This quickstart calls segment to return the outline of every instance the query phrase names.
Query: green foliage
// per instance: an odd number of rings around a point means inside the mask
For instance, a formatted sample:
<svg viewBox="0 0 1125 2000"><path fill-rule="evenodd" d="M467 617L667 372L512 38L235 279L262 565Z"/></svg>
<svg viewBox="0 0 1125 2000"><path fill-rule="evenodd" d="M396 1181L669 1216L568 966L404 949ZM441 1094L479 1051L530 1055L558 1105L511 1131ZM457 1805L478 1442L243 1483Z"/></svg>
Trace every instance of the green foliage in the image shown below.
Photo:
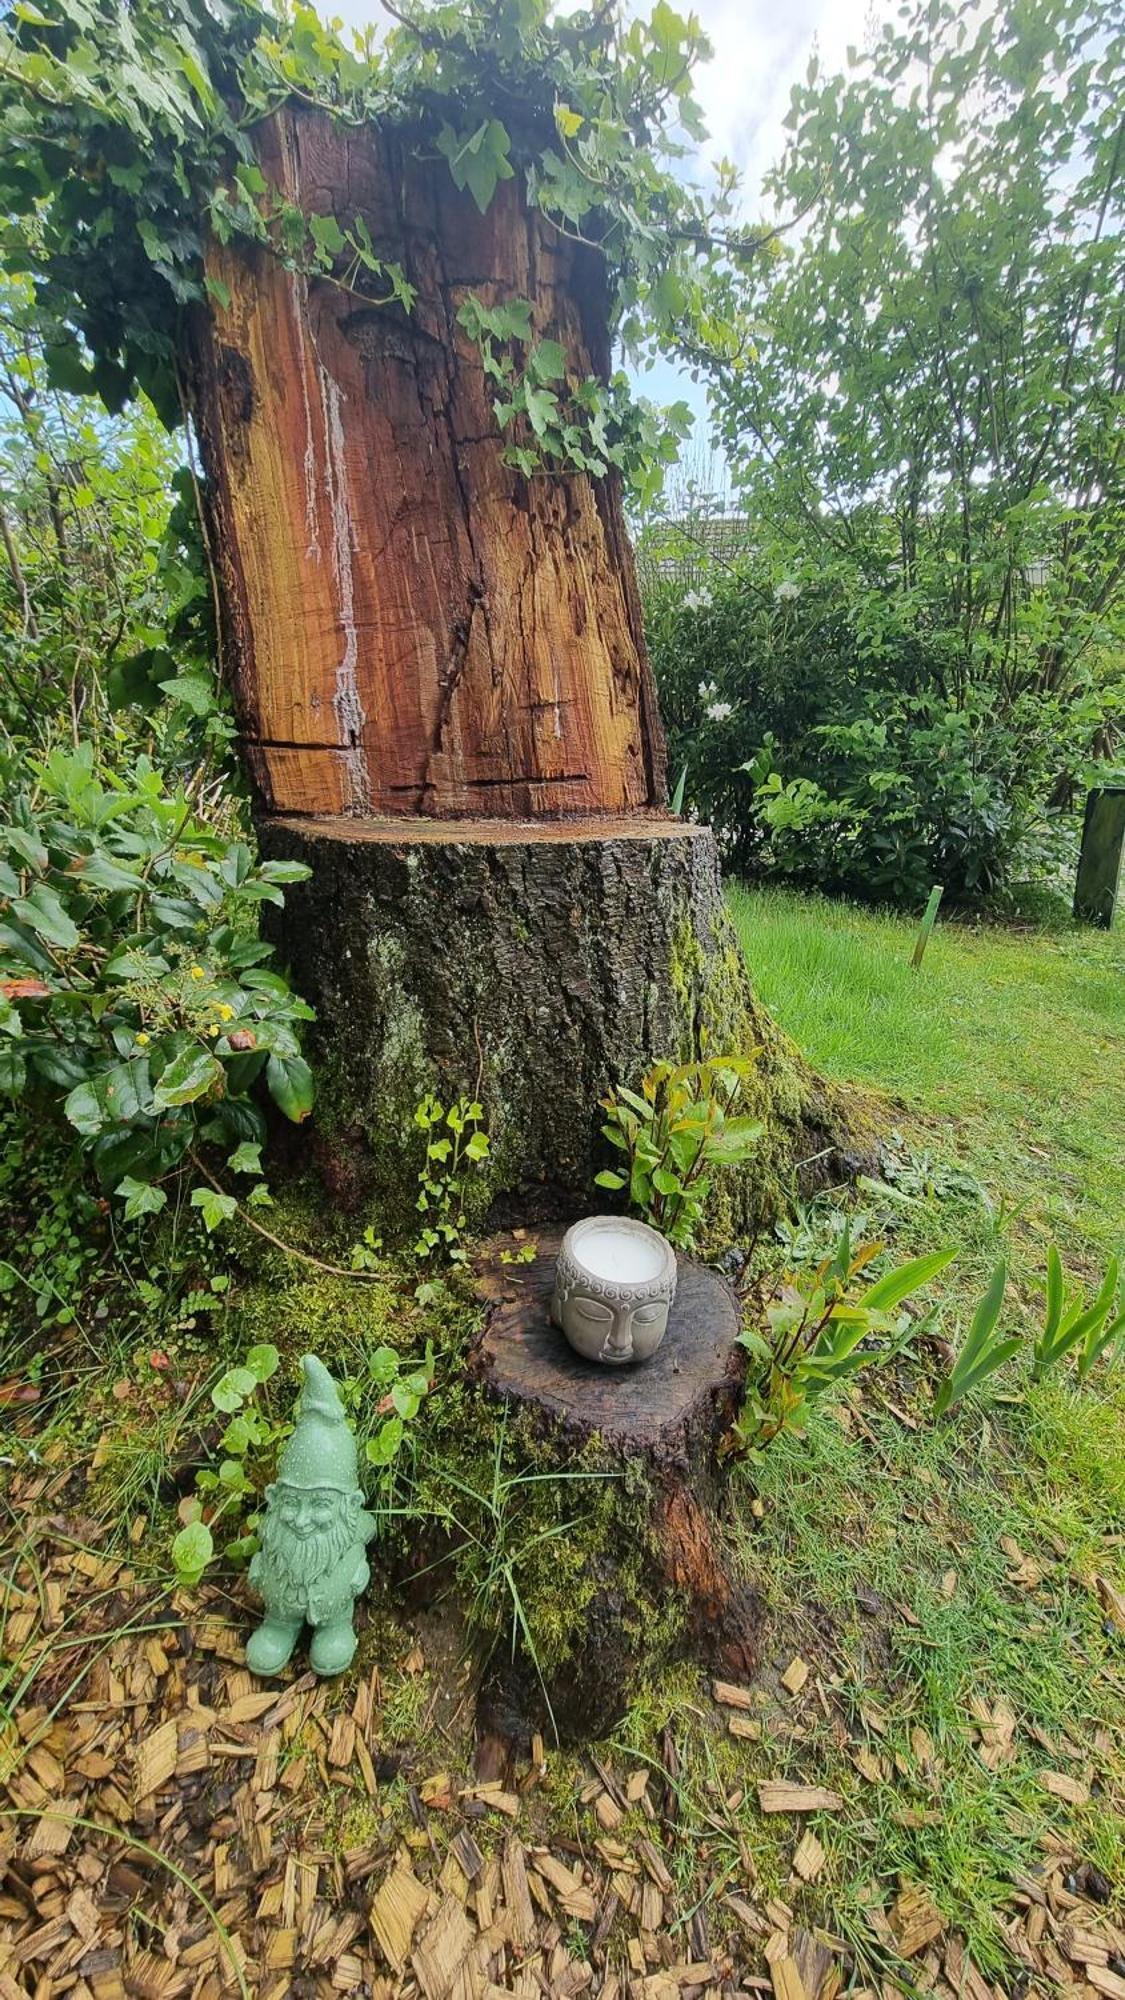
<svg viewBox="0 0 1125 2000"><path fill-rule="evenodd" d="M998 887L1035 857L1036 821L1078 798L1094 760L1111 756L1124 713L1125 492L1119 443L1125 396L1120 363L1121 236L1125 212L1125 34L1116 0L1007 0L972 22L954 0L911 0L839 77L811 72L793 94L786 155L767 185L780 220L803 217L773 260L717 279L717 338L693 344L754 548L738 579L707 578L714 600L693 629L663 586L650 613L673 758L690 762L689 793L749 864L757 859L813 883L920 903L932 882L970 895ZM801 780L818 791L785 799Z"/></svg>
<svg viewBox="0 0 1125 2000"><path fill-rule="evenodd" d="M853 1249L850 1226L846 1224L833 1253L810 1271L791 1272L783 1281L778 1298L766 1310L769 1338L750 1328L740 1338L760 1372L753 1378L736 1435L750 1449L762 1448L787 1431L801 1433L807 1423L810 1405L864 1367L886 1361L910 1323L897 1309L949 1265L956 1253L950 1249L931 1252L901 1264L861 1291L857 1281L883 1245L869 1241ZM879 1335L885 1338L880 1346L863 1345Z"/></svg>
<svg viewBox="0 0 1125 2000"><path fill-rule="evenodd" d="M490 1139L483 1125L483 1108L478 1101L461 1098L447 1108L431 1093L415 1108L414 1123L426 1138L425 1162L419 1174L416 1206L423 1221L412 1251L420 1260L435 1259L457 1264L466 1262L468 1251L463 1237L467 1226L466 1197L472 1176L489 1155Z"/></svg>
<svg viewBox="0 0 1125 2000"><path fill-rule="evenodd" d="M262 1471L273 1465L280 1445L292 1430L292 1422L274 1423L259 1392L277 1373L281 1360L277 1348L268 1342L251 1346L241 1364L227 1368L210 1390L213 1407L229 1418L220 1437L221 1457L215 1466L203 1466L196 1473L196 1493L180 1506L181 1528L173 1539L170 1554L178 1583L194 1588L217 1553L216 1531L222 1521L237 1520L239 1532L221 1546L223 1555L230 1561L246 1562L256 1550L257 1502Z"/></svg>
<svg viewBox="0 0 1125 2000"><path fill-rule="evenodd" d="M126 732L144 735L166 769L193 774L204 757L219 770L226 760L232 731L227 702L214 671L212 599L200 527L200 499L192 473L145 399L108 424L88 399L67 393L51 381L54 330L27 278L0 278L0 721L14 737L45 749L61 727L113 745Z"/></svg>
<svg viewBox="0 0 1125 2000"><path fill-rule="evenodd" d="M702 129L690 88L693 64L710 51L698 25L658 0L648 20L630 18L613 6L556 18L547 0L527 0L498 14L490 0L408 6L381 43L371 31L345 39L302 5L272 15L247 0L172 0L171 6L141 0L127 11L89 8L85 0L45 0L13 11L0 29L0 235L10 268L33 273L42 311L52 324L52 378L72 390L92 388L114 409L140 384L170 423L182 415L177 359L185 309L208 301L223 310L222 285L205 286L201 251L206 230L262 244L286 265L396 310L409 310L414 298L400 271L380 261L358 215L305 215L267 186L251 152L253 125L292 95L350 123L398 129L447 163L452 181L485 210L501 184L519 174L533 206L603 254L610 317L628 352L639 359L682 324L707 323L710 272L754 255L755 238L729 221L736 178L725 164L707 194L685 184L675 164ZM511 446L538 467L624 462L650 493L668 444L668 430L642 411L628 413L624 385L573 384L565 414L530 365L519 383L521 440Z"/></svg>
<svg viewBox="0 0 1125 2000"><path fill-rule="evenodd" d="M383 1419L378 1428L365 1442L365 1453L368 1463L386 1473L398 1457L408 1432L433 1384L434 1356L432 1344L428 1342L422 1366L413 1365L404 1359L395 1348L385 1344L374 1350L369 1363L370 1385L382 1393L376 1411Z"/></svg>
<svg viewBox="0 0 1125 2000"><path fill-rule="evenodd" d="M718 831L731 863L742 871L920 907L935 879L961 897L994 893L1014 877L1049 868L1074 848L1077 822L1047 807L1055 792L1061 751L1084 778L1093 736L1107 721L1110 690L1090 679L1064 696L1048 690L999 700L986 676L955 697L947 688L941 607L904 602L895 582L859 589L849 563L830 555L801 567L766 535L756 552L686 595L669 579L655 581L646 594L646 627L673 763L686 767L686 799Z"/></svg>
<svg viewBox="0 0 1125 2000"><path fill-rule="evenodd" d="M548 1712L554 1719L543 1678L542 1633L535 1613L535 1585L545 1563L556 1571L577 1553L585 1571L579 1532L585 1524L571 1510L579 1494L572 1495L573 1487L591 1489L617 1480L616 1474L591 1468L535 1471L524 1460L513 1465L506 1415L493 1429L487 1454L476 1469L461 1468L452 1453L428 1470L431 1481L416 1493L413 1505L429 1522L436 1522L454 1539L451 1556L460 1584L468 1595L471 1631L490 1651L498 1635L505 1635L512 1658L522 1644L540 1680Z"/></svg>
<svg viewBox="0 0 1125 2000"><path fill-rule="evenodd" d="M1114 1345L1122 1329L1121 1315L1125 1306L1121 1291L1119 1261L1111 1258L1093 1303L1086 1305L1082 1291L1068 1299L1065 1295L1065 1278L1057 1245L1048 1247L1044 1325L1036 1339L1033 1351L1032 1375L1035 1381L1077 1349L1079 1379L1084 1381L1095 1363Z"/></svg>
<svg viewBox="0 0 1125 2000"><path fill-rule="evenodd" d="M1020 1349L1022 1342L1019 1336L1001 1336L996 1332L1007 1284L1007 1263L1002 1259L996 1266L989 1284L975 1310L967 1337L957 1353L951 1369L938 1385L934 1406L937 1416L943 1415L965 1396L996 1372Z"/></svg>
<svg viewBox="0 0 1125 2000"><path fill-rule="evenodd" d="M0 1113L0 1215L3 1219L3 1255L0 1262L0 1374L16 1360L15 1326L31 1312L36 1331L72 1327L84 1309L105 1244L104 1205L85 1184L79 1164L61 1153L53 1134L38 1132L20 1110L10 1106Z"/></svg>
<svg viewBox="0 0 1125 2000"><path fill-rule="evenodd" d="M623 1086L602 1101L609 1118L601 1130L612 1145L626 1156L627 1171L604 1170L596 1176L597 1185L615 1191L627 1190L629 1201L639 1214L679 1247L690 1248L701 1226L715 1171L743 1164L752 1154L763 1131L760 1123L736 1113L736 1106L755 1067L756 1055L723 1057L682 1065L659 1063L644 1077L639 1094Z"/></svg>
<svg viewBox="0 0 1125 2000"><path fill-rule="evenodd" d="M169 791L147 757L123 775L97 769L91 744L53 750L33 768L31 784L13 802L0 828L0 1082L10 1096L32 1092L58 1103L105 1185L124 1199L127 1220L165 1208L169 1189L200 1139L234 1149L232 1163L244 1172L266 1135L264 1114L251 1093L259 1078L285 1116L300 1121L312 1106L312 1078L300 1051L298 1028L311 1014L278 974L264 967L272 949L255 936L260 903L282 901L281 884L304 876L297 864L254 861L249 846L206 829L183 794ZM221 1219L212 1190L198 1190L208 1228Z"/></svg>
<svg viewBox="0 0 1125 2000"><path fill-rule="evenodd" d="M492 408L505 439L504 460L531 478L539 469L578 470L600 478L614 465L632 482L635 500L642 506L654 499L662 483L664 467L674 462L691 424L690 412L682 402L662 410L631 396L627 375L617 371L606 385L589 376L571 384L565 372L565 351L558 340L533 337L531 303L517 299L503 306L488 307L472 294L458 312L458 321L480 349L486 374L498 389ZM517 342L527 349L520 368L510 349Z"/></svg>

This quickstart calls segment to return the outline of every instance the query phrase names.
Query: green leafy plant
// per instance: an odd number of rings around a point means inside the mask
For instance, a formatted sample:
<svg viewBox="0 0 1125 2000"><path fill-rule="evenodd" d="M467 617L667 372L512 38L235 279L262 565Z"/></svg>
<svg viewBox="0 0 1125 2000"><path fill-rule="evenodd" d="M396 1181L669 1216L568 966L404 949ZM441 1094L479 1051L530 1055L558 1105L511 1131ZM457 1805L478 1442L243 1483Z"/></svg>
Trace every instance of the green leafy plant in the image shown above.
<svg viewBox="0 0 1125 2000"><path fill-rule="evenodd" d="M102 1180L124 1201L126 1219L157 1213L168 1203L167 1181L179 1174L200 1140L232 1148L231 1166L245 1172L267 1136L264 1115L252 1092L259 1078L284 1116L300 1122L312 1107L313 1079L300 1050L299 1028L312 1012L264 963L272 949L255 935L259 905L282 902L282 885L308 873L300 864L269 861L256 865L248 845L209 830L144 757L124 776L97 767L92 744L50 751L0 826L0 1087L14 1097L28 1090L55 1099ZM195 1191L209 1229L235 1211L234 1199L207 1187Z"/></svg>
<svg viewBox="0 0 1125 2000"><path fill-rule="evenodd" d="M1002 1259L995 1268L988 1286L975 1310L968 1334L956 1357L951 1369L939 1384L934 1403L935 1415L944 1415L966 1395L994 1374L1020 1349L1022 1342L1019 1336L1001 1336L996 1332L1007 1284L1007 1265Z"/></svg>
<svg viewBox="0 0 1125 2000"><path fill-rule="evenodd" d="M365 1455L369 1464L385 1471L393 1465L401 1450L411 1425L432 1387L434 1375L434 1354L432 1344L428 1342L422 1365L410 1364L393 1347L383 1344L372 1354L369 1366L370 1384L381 1393L376 1412L383 1419L378 1428L365 1442ZM356 1391L361 1385L350 1385Z"/></svg>
<svg viewBox="0 0 1125 2000"><path fill-rule="evenodd" d="M491 1142L483 1124L483 1109L479 1101L461 1098L446 1108L433 1094L428 1094L415 1109L414 1124L426 1135L425 1161L419 1175L416 1205L423 1222L412 1251L418 1259L442 1258L452 1263L463 1263L468 1256L463 1236L467 1225L466 1196L472 1177L488 1156Z"/></svg>
<svg viewBox="0 0 1125 2000"><path fill-rule="evenodd" d="M472 294L459 309L458 322L479 347L486 374L497 388L492 409L505 440L504 459L529 477L545 470L579 470L600 478L614 465L631 481L639 504L651 500L662 481L663 468L674 462L691 425L691 413L683 402L661 410L633 397L626 374L617 371L606 385L589 376L571 384L566 375L566 352L560 341L533 336L531 302L521 299L489 307ZM522 368L511 351L516 343L525 350Z"/></svg>
<svg viewBox="0 0 1125 2000"><path fill-rule="evenodd" d="M742 1332L741 1343L761 1370L752 1384L736 1434L740 1444L761 1449L785 1431L801 1432L809 1404L865 1367L884 1361L909 1323L899 1310L904 1301L933 1280L953 1260L956 1251L943 1249L920 1256L892 1270L861 1291L856 1288L865 1269L883 1248L877 1241L852 1246L850 1230L846 1225L833 1254L810 1271L787 1274L776 1300L767 1307L768 1338L755 1328ZM876 1335L884 1337L882 1346L863 1346Z"/></svg>
<svg viewBox="0 0 1125 2000"><path fill-rule="evenodd" d="M249 1349L242 1363L226 1369L211 1390L211 1404L229 1419L220 1438L222 1456L216 1466L201 1467L196 1474L196 1494L181 1505L182 1526L171 1544L171 1558L178 1583L189 1588L197 1584L216 1554L216 1531L221 1521L238 1518L239 1532L223 1544L222 1553L229 1561L248 1561L257 1548L255 1505L260 1487L252 1474L262 1462L270 1463L292 1425L275 1423L259 1399L259 1391L278 1371L280 1359L276 1346L265 1342Z"/></svg>
<svg viewBox="0 0 1125 2000"><path fill-rule="evenodd" d="M1079 1377L1082 1381L1118 1335L1121 1309L1120 1272L1117 1258L1111 1259L1093 1303L1086 1305L1081 1289L1067 1300L1063 1267L1056 1245L1049 1246L1047 1260L1045 1321L1033 1348L1032 1376L1035 1381L1077 1349Z"/></svg>
<svg viewBox="0 0 1125 2000"><path fill-rule="evenodd" d="M554 1718L544 1679L533 1613L527 1602L529 1574L542 1559L543 1550L581 1527L579 1518L558 1518L564 1505L563 1490L576 1484L588 1487L620 1476L616 1473L593 1470L534 1472L510 1469L507 1446L507 1413L495 1430L490 1463L480 1478L461 1477L447 1462L432 1467L434 1483L424 1515L459 1537L449 1555L470 1604L470 1630L490 1647L498 1634L506 1633L512 1658L522 1642L538 1678L553 1726ZM557 1518L543 1520L547 1511Z"/></svg>
<svg viewBox="0 0 1125 2000"><path fill-rule="evenodd" d="M679 1247L690 1248L701 1226L715 1171L740 1164L752 1155L763 1129L758 1121L736 1113L736 1106L755 1067L756 1056L719 1058L682 1065L659 1063L644 1077L639 1094L623 1086L601 1102L609 1117L601 1130L610 1143L627 1157L627 1171L604 1170L595 1177L598 1186L627 1193L631 1206Z"/></svg>

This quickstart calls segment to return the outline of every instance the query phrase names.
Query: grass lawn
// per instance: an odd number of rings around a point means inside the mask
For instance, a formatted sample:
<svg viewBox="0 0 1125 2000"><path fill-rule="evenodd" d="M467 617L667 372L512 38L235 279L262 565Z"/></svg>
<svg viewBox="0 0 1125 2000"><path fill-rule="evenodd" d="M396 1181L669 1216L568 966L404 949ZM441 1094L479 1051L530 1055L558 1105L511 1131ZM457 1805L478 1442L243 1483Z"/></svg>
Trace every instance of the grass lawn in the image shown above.
<svg viewBox="0 0 1125 2000"><path fill-rule="evenodd" d="M1109 934L1086 930L1022 932L939 920L919 972L909 966L917 926L908 919L815 897L735 888L730 903L760 995L813 1062L831 1076L874 1084L895 1095L985 1182L994 1198L1019 1211L1028 1239L1045 1243L1056 1233L1075 1257L1101 1261L1125 1240L1125 928Z"/></svg>
<svg viewBox="0 0 1125 2000"><path fill-rule="evenodd" d="M738 1835L761 1884L852 1942L868 1975L906 1976L887 1918L903 1888L919 1887L986 1975L1064 1973L1026 1941L1027 1883L1053 1864L1071 1882L1084 1862L1118 1905L1125 1886L1125 1614L1125 1426L1125 1369L1120 1358L1080 1389L1067 1368L1034 1385L1019 1356L998 1379L995 1395L969 1399L942 1425L931 1415L934 1358L921 1355L858 1377L850 1397L818 1411L804 1439L783 1438L744 1472L736 1536L770 1600L772 1681L760 1684L761 1744L722 1745L721 1786L778 1776L835 1787L845 1807L814 1822L827 1856L811 1890L790 1878L795 1833L740 1807ZM788 1239L793 1260L813 1260L828 1248L846 1212L905 1256L947 1243L961 1246L934 1332L957 1341L999 1253L1012 1267L1005 1325L1032 1333L1040 1315L1044 1248L1055 1237L1070 1273L1092 1279L1125 1231L1125 936L1023 934L947 923L935 935L920 974L910 970L911 923L809 897L735 890L732 909L761 996L824 1072L877 1086L901 1098L887 1184L818 1198ZM779 1678L794 1657L810 1666L810 1682L791 1697ZM716 1757L713 1738L696 1746L695 1777L703 1785Z"/></svg>

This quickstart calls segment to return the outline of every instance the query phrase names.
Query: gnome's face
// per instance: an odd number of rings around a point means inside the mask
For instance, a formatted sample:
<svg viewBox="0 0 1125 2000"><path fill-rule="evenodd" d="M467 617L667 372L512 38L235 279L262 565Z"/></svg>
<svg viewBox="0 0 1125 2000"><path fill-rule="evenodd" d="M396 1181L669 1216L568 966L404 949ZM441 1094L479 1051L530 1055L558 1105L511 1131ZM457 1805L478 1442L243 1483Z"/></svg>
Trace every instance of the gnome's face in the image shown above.
<svg viewBox="0 0 1125 2000"><path fill-rule="evenodd" d="M363 1499L358 1489L346 1493L323 1487L299 1487L280 1479L267 1492L268 1506L260 1532L264 1582L302 1589L326 1576L349 1548L360 1543L359 1517Z"/></svg>
<svg viewBox="0 0 1125 2000"><path fill-rule="evenodd" d="M329 1489L302 1490L278 1482L273 1489L274 1504L279 1521L300 1540L304 1541L315 1535L326 1536L330 1534L339 1514L342 1496Z"/></svg>

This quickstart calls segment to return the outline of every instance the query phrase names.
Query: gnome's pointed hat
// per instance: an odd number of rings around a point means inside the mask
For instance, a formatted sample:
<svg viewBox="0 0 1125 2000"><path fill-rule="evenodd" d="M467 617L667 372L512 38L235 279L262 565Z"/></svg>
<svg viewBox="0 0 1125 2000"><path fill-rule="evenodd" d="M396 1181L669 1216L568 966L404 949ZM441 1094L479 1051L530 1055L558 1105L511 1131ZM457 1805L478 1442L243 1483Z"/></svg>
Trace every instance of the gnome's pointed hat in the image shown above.
<svg viewBox="0 0 1125 2000"><path fill-rule="evenodd" d="M282 1454L278 1476L283 1483L302 1489L325 1488L348 1493L358 1488L356 1446L335 1384L321 1360L309 1353L302 1358L304 1384L296 1427Z"/></svg>

